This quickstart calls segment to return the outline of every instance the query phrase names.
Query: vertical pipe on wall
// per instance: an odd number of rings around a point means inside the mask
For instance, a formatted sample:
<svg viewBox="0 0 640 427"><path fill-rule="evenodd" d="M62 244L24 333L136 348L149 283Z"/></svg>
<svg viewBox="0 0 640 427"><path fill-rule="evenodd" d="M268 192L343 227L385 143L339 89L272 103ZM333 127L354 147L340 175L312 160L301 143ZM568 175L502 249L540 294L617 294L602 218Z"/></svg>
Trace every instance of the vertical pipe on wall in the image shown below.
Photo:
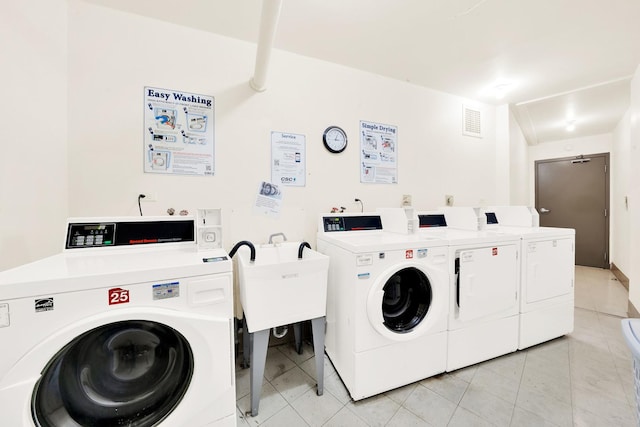
<svg viewBox="0 0 640 427"><path fill-rule="evenodd" d="M282 0L263 0L262 12L254 75L250 82L250 86L256 91L261 92L266 89L266 81L269 63L276 33L278 21L282 4Z"/></svg>

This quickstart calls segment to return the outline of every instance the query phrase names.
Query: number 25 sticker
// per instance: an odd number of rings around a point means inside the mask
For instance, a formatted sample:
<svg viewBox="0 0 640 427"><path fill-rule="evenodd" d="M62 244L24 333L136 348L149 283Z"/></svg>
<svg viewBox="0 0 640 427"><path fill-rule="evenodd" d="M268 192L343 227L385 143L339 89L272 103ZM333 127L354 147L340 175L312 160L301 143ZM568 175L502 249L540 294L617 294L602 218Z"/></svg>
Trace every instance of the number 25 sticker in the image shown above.
<svg viewBox="0 0 640 427"><path fill-rule="evenodd" d="M109 305L120 304L125 303L129 303L130 299L129 298L129 291L125 289L119 288L113 288L108 290L109 301Z"/></svg>

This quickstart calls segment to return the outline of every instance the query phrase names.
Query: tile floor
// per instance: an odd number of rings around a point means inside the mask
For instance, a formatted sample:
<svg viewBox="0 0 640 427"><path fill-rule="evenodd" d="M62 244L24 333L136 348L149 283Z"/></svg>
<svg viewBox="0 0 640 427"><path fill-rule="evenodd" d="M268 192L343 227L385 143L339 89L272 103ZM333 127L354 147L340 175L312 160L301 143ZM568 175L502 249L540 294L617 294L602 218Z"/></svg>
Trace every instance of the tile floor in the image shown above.
<svg viewBox="0 0 640 427"><path fill-rule="evenodd" d="M311 346L305 345L303 354L299 356L289 344L269 348L258 417L246 415L250 408L249 370L237 368L237 426L343 426L347 427L368 426L636 426L632 358L621 333L620 319L626 316L627 291L608 270L576 266L575 328L572 334L543 344L453 372L439 375L354 403L325 355L325 391L323 396L317 396L315 386L315 363Z"/></svg>

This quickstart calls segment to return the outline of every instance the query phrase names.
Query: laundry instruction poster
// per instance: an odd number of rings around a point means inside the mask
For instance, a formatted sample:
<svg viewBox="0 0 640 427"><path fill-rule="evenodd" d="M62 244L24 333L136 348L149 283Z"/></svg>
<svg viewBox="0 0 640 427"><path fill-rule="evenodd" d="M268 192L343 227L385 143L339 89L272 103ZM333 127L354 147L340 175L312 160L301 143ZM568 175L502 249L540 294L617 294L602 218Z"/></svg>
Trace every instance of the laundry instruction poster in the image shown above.
<svg viewBox="0 0 640 427"><path fill-rule="evenodd" d="M275 132L271 132L272 182L280 184L284 186L305 186L306 168L306 162L305 147L306 143L305 136L291 133Z"/></svg>
<svg viewBox="0 0 640 427"><path fill-rule="evenodd" d="M395 126L363 121L360 121L360 175L362 183L386 183L397 184L397 127Z"/></svg>
<svg viewBox="0 0 640 427"><path fill-rule="evenodd" d="M214 119L215 105L213 96L151 87L144 87L144 172L149 173L212 176L215 172L215 128Z"/></svg>

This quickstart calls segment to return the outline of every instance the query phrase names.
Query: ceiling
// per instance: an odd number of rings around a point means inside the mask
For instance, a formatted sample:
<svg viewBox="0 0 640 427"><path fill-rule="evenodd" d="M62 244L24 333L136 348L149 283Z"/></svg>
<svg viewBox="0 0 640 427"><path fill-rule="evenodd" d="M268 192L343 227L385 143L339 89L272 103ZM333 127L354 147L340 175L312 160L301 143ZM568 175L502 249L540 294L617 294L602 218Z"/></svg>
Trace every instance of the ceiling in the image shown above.
<svg viewBox="0 0 640 427"><path fill-rule="evenodd" d="M607 133L612 131L629 106L630 80L640 62L640 0L283 0L275 40L274 48L343 65L495 105L509 103L529 144ZM262 4L260 0L146 0L84 0L89 3L97 4L255 43L258 39ZM566 131L567 120L572 120L576 130ZM504 97L496 99L496 88Z"/></svg>

